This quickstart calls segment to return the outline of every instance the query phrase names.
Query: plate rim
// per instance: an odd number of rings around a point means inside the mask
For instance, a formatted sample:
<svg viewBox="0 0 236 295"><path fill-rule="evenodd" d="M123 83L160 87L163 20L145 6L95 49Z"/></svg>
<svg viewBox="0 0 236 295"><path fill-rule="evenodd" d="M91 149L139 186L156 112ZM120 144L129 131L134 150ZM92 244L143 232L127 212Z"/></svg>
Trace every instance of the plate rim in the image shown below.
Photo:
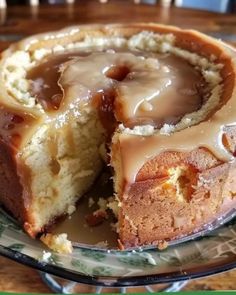
<svg viewBox="0 0 236 295"><path fill-rule="evenodd" d="M159 274L154 274L139 276L121 277L109 276L90 276L81 274L64 268L56 265L52 265L44 262L41 262L36 259L32 257L4 246L0 245L0 255L7 258L19 263L49 274L50 274L72 281L89 285L108 287L122 287L137 286L157 284L167 283L171 283L181 281L200 278L228 271L236 268L236 260L228 263L221 266L215 266L205 271L201 271L196 273L192 272L181 273L181 271Z"/></svg>

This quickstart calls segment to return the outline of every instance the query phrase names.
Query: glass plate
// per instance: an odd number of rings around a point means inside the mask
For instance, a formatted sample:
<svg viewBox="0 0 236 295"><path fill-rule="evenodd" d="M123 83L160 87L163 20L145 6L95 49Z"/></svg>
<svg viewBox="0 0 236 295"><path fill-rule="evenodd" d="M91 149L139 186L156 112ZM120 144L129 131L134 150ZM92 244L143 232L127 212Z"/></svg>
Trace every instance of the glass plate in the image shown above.
<svg viewBox="0 0 236 295"><path fill-rule="evenodd" d="M226 224L202 237L180 244L171 246L164 250L160 250L154 249L150 250L122 251L102 251L91 249L87 249L80 247L75 247L72 254L68 255L53 253L49 256L48 251L39 241L30 239L12 219L0 208L0 254L22 263L51 274L82 283L103 286L135 286L149 284L170 282L191 279L213 274L228 270L236 267L236 217Z"/></svg>

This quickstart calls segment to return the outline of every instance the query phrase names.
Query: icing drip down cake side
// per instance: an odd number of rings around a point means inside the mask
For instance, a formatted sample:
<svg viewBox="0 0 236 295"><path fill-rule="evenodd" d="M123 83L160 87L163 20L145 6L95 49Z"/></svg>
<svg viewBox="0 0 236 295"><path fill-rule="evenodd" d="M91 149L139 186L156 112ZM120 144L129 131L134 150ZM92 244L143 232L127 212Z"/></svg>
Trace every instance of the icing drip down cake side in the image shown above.
<svg viewBox="0 0 236 295"><path fill-rule="evenodd" d="M113 208L118 220L117 226L120 248L148 245L162 246L167 242L195 232L236 206L235 156L236 140L236 89L235 85L236 55L232 48L221 42L194 31L167 26L151 24L116 25L71 27L61 31L33 36L13 45L2 54L0 66L0 200L5 209L21 222L26 232L33 238L46 233L49 226L62 216L73 212L77 202L91 187L105 165L111 166L114 185L114 201L108 207ZM54 243L46 236L45 243ZM56 250L60 251L60 242Z"/></svg>

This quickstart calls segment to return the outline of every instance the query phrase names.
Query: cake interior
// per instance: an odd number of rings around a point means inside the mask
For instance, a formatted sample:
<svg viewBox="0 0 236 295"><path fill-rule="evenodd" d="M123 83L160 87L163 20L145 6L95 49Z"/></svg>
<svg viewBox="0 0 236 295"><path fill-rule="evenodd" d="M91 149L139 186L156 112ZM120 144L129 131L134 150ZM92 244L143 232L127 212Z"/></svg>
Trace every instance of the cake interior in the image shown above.
<svg viewBox="0 0 236 295"><path fill-rule="evenodd" d="M27 231L33 236L41 232L58 217L66 213L71 214L75 209L76 202L92 185L104 166L110 163L108 154L112 151L112 165L114 172L114 189L118 207L122 205L122 200L124 177L119 148L116 144L121 134L140 136L152 136L158 133L169 135L175 132L199 123L207 117L218 105L220 98L220 72L221 65L214 63L214 56L210 60L175 46L175 37L171 34L162 35L143 32L129 38L112 38L106 37L89 39L63 47L59 45L49 49L38 49L33 52L16 51L5 62L3 75L8 87L8 93L16 103L23 105L25 110L34 111L34 124L30 131L24 131L19 145L20 149L17 158L21 171L17 172L22 176L21 182L29 182L26 178L30 177L30 184L24 187L23 195L30 195L30 214L28 222L24 225ZM96 76L94 60L98 64L108 61L109 65L101 78ZM165 99L152 100L152 96L158 96L164 84L164 98L179 98L171 100L165 106ZM164 73L156 91L155 85L161 68ZM182 172L177 170L172 172L170 181L175 181L175 175ZM181 88L176 96L176 88L167 87L171 83ZM184 106L179 111L177 105L183 97ZM124 97L137 100L136 105L126 101ZM187 77L189 87L184 88L182 84ZM113 61L113 55L118 55L118 60L114 66ZM158 104L162 103L163 114L159 111ZM178 69L180 64L184 65L182 74ZM129 59L134 60L132 65L127 64ZM181 199L182 188L179 188L178 193ZM116 96L120 97L119 104L115 100ZM182 75L183 79L179 82L178 75ZM172 80L167 80L170 72ZM137 110L134 116L134 109L138 104ZM131 92L136 89L135 95ZM142 99L143 94L147 99ZM154 92L148 92L154 88ZM135 61L140 60L140 64Z"/></svg>

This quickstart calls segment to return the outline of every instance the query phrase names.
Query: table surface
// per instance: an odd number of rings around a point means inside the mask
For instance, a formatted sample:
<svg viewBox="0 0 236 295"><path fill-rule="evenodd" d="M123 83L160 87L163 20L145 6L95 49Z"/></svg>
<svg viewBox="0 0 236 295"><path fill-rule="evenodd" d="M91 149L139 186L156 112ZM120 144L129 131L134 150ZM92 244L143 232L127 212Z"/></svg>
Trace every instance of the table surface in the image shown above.
<svg viewBox="0 0 236 295"><path fill-rule="evenodd" d="M93 23L142 22L156 22L166 24L176 25L185 28L192 28L214 36L236 45L236 15L219 14L203 11L178 8L174 7L166 8L157 5L133 4L131 0L110 0L107 4L102 4L97 1L89 0L81 0L72 5L67 4L57 5L40 5L39 7L19 6L13 6L6 9L8 10L0 10L0 50L5 49L11 43L26 36L36 33L59 29L69 25ZM36 270L34 270L2 257L0 257L0 291L19 292L34 292L49 293L50 291L41 280ZM189 282L184 290L236 290L236 269L232 271L222 274ZM83 287L83 292L91 292L91 287Z"/></svg>

